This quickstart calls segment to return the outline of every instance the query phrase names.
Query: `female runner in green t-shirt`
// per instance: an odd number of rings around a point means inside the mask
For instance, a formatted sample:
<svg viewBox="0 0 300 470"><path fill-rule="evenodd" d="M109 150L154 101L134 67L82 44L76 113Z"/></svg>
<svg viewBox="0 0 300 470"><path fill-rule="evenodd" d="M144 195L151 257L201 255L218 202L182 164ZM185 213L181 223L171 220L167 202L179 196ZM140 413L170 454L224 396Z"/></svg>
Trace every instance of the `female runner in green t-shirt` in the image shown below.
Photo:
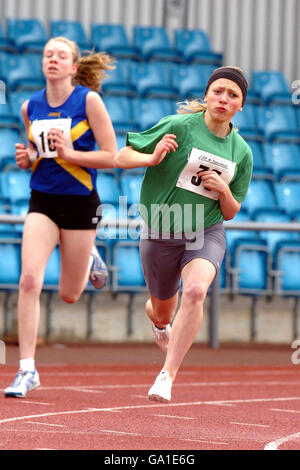
<svg viewBox="0 0 300 470"><path fill-rule="evenodd" d="M247 144L232 126L231 121L236 112L241 111L246 98L248 83L242 71L236 67L221 67L213 72L207 83L204 104L196 100L182 104L177 115L165 117L150 129L140 133L128 133L127 144L116 156L116 165L121 168L147 167L142 184L140 203L140 212L145 224L140 243L142 266L150 297L146 304L146 311L152 323L152 332L157 343L166 353L166 358L162 369L148 393L149 399L166 402L170 401L172 384L183 359L190 348L201 326L203 314L203 306L207 291L222 263L226 248L223 220L232 219L239 210L246 196L251 179L253 162L251 150ZM174 319L178 301L178 293L182 279L182 295L180 307Z"/></svg>

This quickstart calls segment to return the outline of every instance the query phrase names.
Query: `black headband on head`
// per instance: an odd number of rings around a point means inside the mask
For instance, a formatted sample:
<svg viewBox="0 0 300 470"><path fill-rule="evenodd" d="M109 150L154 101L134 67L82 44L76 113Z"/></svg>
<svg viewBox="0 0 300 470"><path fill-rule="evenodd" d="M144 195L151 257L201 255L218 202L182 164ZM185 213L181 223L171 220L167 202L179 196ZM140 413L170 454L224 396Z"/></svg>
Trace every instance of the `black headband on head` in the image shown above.
<svg viewBox="0 0 300 470"><path fill-rule="evenodd" d="M248 87L248 83L246 79L242 73L237 69L230 67L223 67L215 70L210 77L207 83L207 85L205 91L205 96L207 92L209 87L214 81L219 79L221 78L225 78L234 81L240 88L242 92L243 98L243 106L245 101L247 93Z"/></svg>

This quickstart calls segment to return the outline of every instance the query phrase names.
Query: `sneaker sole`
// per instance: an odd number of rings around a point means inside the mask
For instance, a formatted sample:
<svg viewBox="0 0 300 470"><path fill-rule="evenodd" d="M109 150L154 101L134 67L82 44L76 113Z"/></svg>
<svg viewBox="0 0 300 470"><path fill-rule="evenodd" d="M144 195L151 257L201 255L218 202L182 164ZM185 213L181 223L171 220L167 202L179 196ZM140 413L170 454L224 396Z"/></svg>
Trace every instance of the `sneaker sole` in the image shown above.
<svg viewBox="0 0 300 470"><path fill-rule="evenodd" d="M28 393L34 390L40 386L40 383L39 383L26 392L25 395L20 393L14 392L9 392L5 393L4 391L4 395L7 399L8 397L15 398L22 398L26 397L27 393Z"/></svg>
<svg viewBox="0 0 300 470"><path fill-rule="evenodd" d="M163 403L168 403L172 400L169 400L157 394L152 394L148 395L149 400Z"/></svg>

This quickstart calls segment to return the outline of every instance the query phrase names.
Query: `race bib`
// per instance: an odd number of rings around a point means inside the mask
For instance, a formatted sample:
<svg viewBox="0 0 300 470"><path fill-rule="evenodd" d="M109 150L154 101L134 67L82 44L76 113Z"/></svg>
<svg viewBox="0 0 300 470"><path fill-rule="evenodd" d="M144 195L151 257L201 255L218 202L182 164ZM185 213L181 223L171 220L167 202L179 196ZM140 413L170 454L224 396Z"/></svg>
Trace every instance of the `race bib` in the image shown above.
<svg viewBox="0 0 300 470"><path fill-rule="evenodd" d="M73 145L70 132L71 128L71 118L64 118L62 119L56 119L34 120L31 127L31 133L38 150L39 156L46 158L53 158L57 157L57 152L55 148L54 144L52 140L47 138L47 134L51 128L55 128L62 131L66 137L67 141L67 147L73 149Z"/></svg>
<svg viewBox="0 0 300 470"><path fill-rule="evenodd" d="M219 196L217 192L206 189L205 188L201 179L201 173L204 171L211 170L217 172L224 181L229 184L233 177L235 172L236 163L230 161L224 158L199 149L193 148L189 156L187 164L179 176L176 186L183 189L193 192L211 199L218 200Z"/></svg>

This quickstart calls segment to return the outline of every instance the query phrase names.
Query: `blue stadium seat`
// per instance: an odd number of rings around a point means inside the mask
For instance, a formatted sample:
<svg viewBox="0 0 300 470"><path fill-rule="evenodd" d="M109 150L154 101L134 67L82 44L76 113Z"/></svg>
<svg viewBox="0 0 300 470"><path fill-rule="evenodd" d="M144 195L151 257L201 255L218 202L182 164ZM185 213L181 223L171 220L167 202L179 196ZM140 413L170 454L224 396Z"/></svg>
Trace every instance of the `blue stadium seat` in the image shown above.
<svg viewBox="0 0 300 470"><path fill-rule="evenodd" d="M113 259L113 264L117 269L113 273L113 279L112 286L114 291L119 291L121 290L131 292L137 292L145 289L145 281L143 275L139 251L138 243L120 241L114 246Z"/></svg>
<svg viewBox="0 0 300 470"><path fill-rule="evenodd" d="M299 102L297 106L295 106L295 110L297 119L297 125L300 132L300 107Z"/></svg>
<svg viewBox="0 0 300 470"><path fill-rule="evenodd" d="M9 100L4 103L0 103L0 127L15 127L19 129L20 129L19 121L18 117L14 116Z"/></svg>
<svg viewBox="0 0 300 470"><path fill-rule="evenodd" d="M8 169L0 174L2 190L3 196L11 202L9 203L13 203L19 200L29 200L30 194L30 184L31 172L26 170L14 169Z"/></svg>
<svg viewBox="0 0 300 470"><path fill-rule="evenodd" d="M232 229L226 229L225 233L226 235L226 245L230 255L231 251L233 253L237 245L243 243L247 242L249 240L256 240L257 238L256 232L252 230ZM242 209L235 216L233 222L250 222L251 220L250 216Z"/></svg>
<svg viewBox="0 0 300 470"><path fill-rule="evenodd" d="M27 198L25 199L18 199L14 201L12 201L9 205L9 212L14 215L19 215L25 217L27 214L29 207L29 199ZM21 234L23 233L24 226L23 222L19 224L15 224L14 228L15 232Z"/></svg>
<svg viewBox="0 0 300 470"><path fill-rule="evenodd" d="M22 53L25 51L28 52L42 52L45 44L48 38L48 34L43 24L39 19L35 18L23 19L11 18L7 18L6 22L7 26L7 37L14 41L14 44L18 51Z"/></svg>
<svg viewBox="0 0 300 470"><path fill-rule="evenodd" d="M242 137L247 140L263 141L263 134L262 130L258 126L258 108L256 104L250 103L245 103L241 112L236 113L232 120L233 125L237 128Z"/></svg>
<svg viewBox="0 0 300 470"><path fill-rule="evenodd" d="M136 130L137 127L133 119L132 101L129 97L121 96L108 95L103 97L103 100L113 124L115 131L121 133L121 132L125 133L131 130Z"/></svg>
<svg viewBox="0 0 300 470"><path fill-rule="evenodd" d="M0 237L2 238L14 236L16 235L15 226L16 225L12 224L0 223ZM0 213L1 215L5 215L9 214L9 204L7 200L3 197L2 196L1 191L0 193Z"/></svg>
<svg viewBox="0 0 300 470"><path fill-rule="evenodd" d="M233 273L232 286L233 293L256 295L265 294L271 292L271 280L270 275L271 259L268 253L268 248L263 241L248 240L247 242L239 244L236 248L232 258L232 269Z"/></svg>
<svg viewBox="0 0 300 470"><path fill-rule="evenodd" d="M20 276L21 268L20 245L12 243L4 243L0 242L0 287L4 288L3 287L11 285L12 287L18 285Z"/></svg>
<svg viewBox="0 0 300 470"><path fill-rule="evenodd" d="M105 203L102 205L101 212L102 218L100 223L97 228L97 240L102 240L108 247L110 251L109 256L110 257L112 248L118 239L120 232L123 239L127 239L127 230L122 228L120 230L117 224L119 217L119 206L109 203ZM109 259L109 264L111 264L113 260Z"/></svg>
<svg viewBox="0 0 300 470"><path fill-rule="evenodd" d="M175 48L180 51L181 54L184 61L187 63L195 62L218 65L218 66L222 64L223 57L221 53L217 53L212 50L211 42L209 37L204 30L197 29L193 30L189 29L177 29L174 31L175 39Z"/></svg>
<svg viewBox="0 0 300 470"><path fill-rule="evenodd" d="M97 188L100 199L102 203L112 204L118 207L119 201L119 197L120 193L118 183L116 177L116 175L112 172L100 170L97 175Z"/></svg>
<svg viewBox="0 0 300 470"><path fill-rule="evenodd" d="M117 133L116 134L117 147L118 149L119 150L126 146L127 141L126 134L122 133L121 134Z"/></svg>
<svg viewBox="0 0 300 470"><path fill-rule="evenodd" d="M27 90L20 90L22 91L18 91L10 92L8 96L8 101L11 107L11 108L13 115L23 127L23 120L21 112L21 107L24 102L28 100L29 100L33 93L33 91Z"/></svg>
<svg viewBox="0 0 300 470"><path fill-rule="evenodd" d="M92 46L95 47L96 51L104 51L108 53L117 58L124 58L136 60L141 58L136 48L132 46L130 42L124 25L120 24L100 24L92 23L91 26L91 38Z"/></svg>
<svg viewBox="0 0 300 470"><path fill-rule="evenodd" d="M284 211L293 218L294 214L295 214L299 211L300 203L300 182L292 181L287 181L284 183L274 183L274 187L279 208Z"/></svg>
<svg viewBox="0 0 300 470"><path fill-rule="evenodd" d="M286 241L300 240L297 232L287 231L261 230L259 233L259 239L266 241L268 247L271 254L274 255L276 249L279 242ZM257 215L255 219L256 221L266 223L291 223L291 217L279 211L274 213L264 212Z"/></svg>
<svg viewBox="0 0 300 470"><path fill-rule="evenodd" d="M5 55L1 55L0 59L1 63L1 74L3 77L9 91L30 90L34 90L42 88L45 84L45 80L42 71L42 59L40 54L7 54Z"/></svg>
<svg viewBox="0 0 300 470"><path fill-rule="evenodd" d="M4 162L10 161L15 158L15 144L22 141L19 131L17 129L7 128L0 128L0 143L1 141L0 150L0 166L3 167Z"/></svg>
<svg viewBox="0 0 300 470"><path fill-rule="evenodd" d="M165 116L170 115L175 113L175 105L173 101L168 99L151 98L138 98L133 101L133 112L134 120L139 126L141 130L145 130L150 128Z"/></svg>
<svg viewBox="0 0 300 470"><path fill-rule="evenodd" d="M173 67L171 71L172 77L172 84L174 88L177 92L180 98L184 99L192 97L200 98L204 98L205 90L208 79L215 67L211 65L207 64L182 64L175 67Z"/></svg>
<svg viewBox="0 0 300 470"><path fill-rule="evenodd" d="M135 88L130 79L130 73L131 61L126 59L120 59L114 64L116 68L107 72L107 77L103 79L102 86L102 90L105 95L111 94L116 95L135 96Z"/></svg>
<svg viewBox="0 0 300 470"><path fill-rule="evenodd" d="M263 104L259 94L254 90L254 87L251 79L252 78L248 79L248 86L247 95L245 103L248 104L252 104L261 105Z"/></svg>
<svg viewBox="0 0 300 470"><path fill-rule="evenodd" d="M54 250L49 257L45 272L44 281L44 286L46 289L50 287L56 288L59 283L60 273L60 255L59 248L57 245Z"/></svg>
<svg viewBox="0 0 300 470"><path fill-rule="evenodd" d="M297 121L295 106L291 105L275 105L273 106L261 106L258 110L258 127L263 133L265 139L269 142L277 142L281 141L290 142L300 142L300 134Z"/></svg>
<svg viewBox="0 0 300 470"><path fill-rule="evenodd" d="M300 293L300 241L283 241L278 244L276 252L274 256L275 260L275 291L278 295L282 295L299 297Z"/></svg>
<svg viewBox="0 0 300 470"><path fill-rule="evenodd" d="M272 167L268 165L265 160L264 154L263 143L259 141L253 140L246 140L251 149L253 157L253 178L273 179L273 174Z"/></svg>
<svg viewBox="0 0 300 470"><path fill-rule="evenodd" d="M286 79L281 71L271 71L266 70L262 71L252 71L252 82L254 91L258 94L263 104L267 105L274 104L291 104L291 91L289 87Z"/></svg>
<svg viewBox="0 0 300 470"><path fill-rule="evenodd" d="M50 36L52 37L63 36L77 43L79 49L84 50L89 50L91 46L86 33L80 21L62 20L50 20Z"/></svg>
<svg viewBox="0 0 300 470"><path fill-rule="evenodd" d="M141 97L155 97L172 99L177 98L177 94L171 83L171 68L169 63L165 62L152 62L138 63L132 63L131 70L131 82L135 85L136 93Z"/></svg>
<svg viewBox="0 0 300 470"><path fill-rule="evenodd" d="M162 26L133 26L133 44L138 50L145 61L154 60L181 61L181 57L180 52L175 50L172 45L167 30Z"/></svg>
<svg viewBox="0 0 300 470"><path fill-rule="evenodd" d="M292 143L266 143L264 146L264 150L265 160L268 166L272 168L275 177L278 182L286 178L291 179L295 179L300 181L300 145Z"/></svg>
<svg viewBox="0 0 300 470"><path fill-rule="evenodd" d="M129 206L136 203L139 203L141 186L144 175L144 172L139 172L127 170L120 175L120 186L122 195L127 196L127 201Z"/></svg>
<svg viewBox="0 0 300 470"><path fill-rule="evenodd" d="M16 46L15 48L14 43L13 39L8 38L4 32L3 27L1 22L0 25L0 51L3 51L16 53L17 51Z"/></svg>
<svg viewBox="0 0 300 470"><path fill-rule="evenodd" d="M246 199L243 203L242 208L247 211L249 215L253 218L261 211L267 211L271 212L278 209L277 200L275 196L274 189L272 182L268 180L260 179L253 179L250 184Z"/></svg>

